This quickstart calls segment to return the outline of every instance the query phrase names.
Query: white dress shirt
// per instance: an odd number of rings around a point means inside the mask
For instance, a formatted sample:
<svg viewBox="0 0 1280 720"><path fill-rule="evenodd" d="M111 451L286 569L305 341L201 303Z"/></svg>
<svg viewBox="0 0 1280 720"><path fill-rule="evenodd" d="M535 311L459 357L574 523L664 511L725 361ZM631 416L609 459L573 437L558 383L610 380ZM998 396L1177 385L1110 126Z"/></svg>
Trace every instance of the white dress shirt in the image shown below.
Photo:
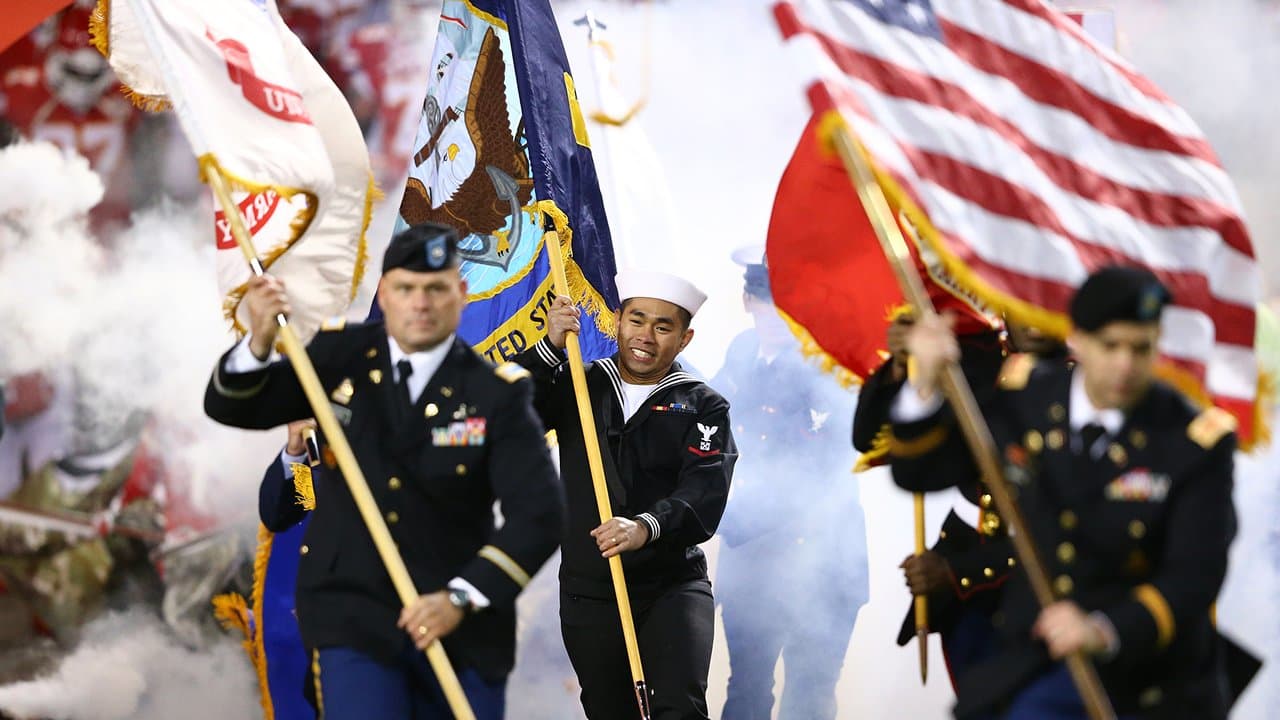
<svg viewBox="0 0 1280 720"><path fill-rule="evenodd" d="M1084 386L1084 380L1082 372L1073 372L1070 389L1068 413L1069 426L1072 431L1073 443L1081 431L1086 425L1095 424L1103 427L1108 436L1115 437L1124 425L1124 412L1115 408L1099 409L1092 403ZM1090 456L1097 460L1108 446L1103 437L1090 450ZM1079 447L1073 444L1073 450L1080 451Z"/></svg>
<svg viewBox="0 0 1280 720"><path fill-rule="evenodd" d="M453 346L455 335L451 333L446 339L431 349L412 353L404 353L394 338L388 338L390 363L394 382L400 382L398 364L401 359L408 359L413 369L412 373L408 381L409 394L412 402L416 402L431 378L439 368Z"/></svg>

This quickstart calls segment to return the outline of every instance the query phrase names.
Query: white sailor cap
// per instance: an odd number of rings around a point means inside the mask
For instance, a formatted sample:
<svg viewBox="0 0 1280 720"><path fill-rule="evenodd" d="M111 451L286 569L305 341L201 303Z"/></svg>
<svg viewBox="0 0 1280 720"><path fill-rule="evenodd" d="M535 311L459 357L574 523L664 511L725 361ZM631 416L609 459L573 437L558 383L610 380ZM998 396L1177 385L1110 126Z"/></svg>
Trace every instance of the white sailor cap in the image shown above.
<svg viewBox="0 0 1280 720"><path fill-rule="evenodd" d="M619 293L619 299L624 302L629 299L641 297L658 299L672 303L695 315L708 296L687 280L668 273L648 270L627 269L619 272L616 277L616 283Z"/></svg>

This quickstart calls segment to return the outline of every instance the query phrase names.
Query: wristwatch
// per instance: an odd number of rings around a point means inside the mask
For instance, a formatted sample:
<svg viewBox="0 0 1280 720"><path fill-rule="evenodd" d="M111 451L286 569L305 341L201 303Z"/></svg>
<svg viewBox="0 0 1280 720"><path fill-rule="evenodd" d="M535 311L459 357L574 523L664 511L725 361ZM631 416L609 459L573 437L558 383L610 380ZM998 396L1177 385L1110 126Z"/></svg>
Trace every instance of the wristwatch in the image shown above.
<svg viewBox="0 0 1280 720"><path fill-rule="evenodd" d="M451 604L468 615L476 609L471 601L470 595L467 590L460 588L448 588L448 598Z"/></svg>

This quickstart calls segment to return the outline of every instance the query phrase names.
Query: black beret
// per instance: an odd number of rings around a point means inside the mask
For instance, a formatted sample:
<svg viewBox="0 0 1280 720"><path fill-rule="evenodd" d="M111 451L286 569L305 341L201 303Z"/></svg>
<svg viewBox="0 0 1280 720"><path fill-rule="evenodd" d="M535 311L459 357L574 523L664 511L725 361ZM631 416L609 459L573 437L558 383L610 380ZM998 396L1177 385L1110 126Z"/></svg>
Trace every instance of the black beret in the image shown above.
<svg viewBox="0 0 1280 720"><path fill-rule="evenodd" d="M398 268L416 272L434 272L458 266L458 235L455 229L446 225L434 223L422 223L411 226L393 237L385 252L382 267L382 273Z"/></svg>
<svg viewBox="0 0 1280 720"><path fill-rule="evenodd" d="M1086 332L1093 332L1112 322L1121 321L1141 323L1157 323L1163 309L1172 299L1171 293L1150 271L1133 267L1109 266L1096 271L1089 276L1073 297L1070 307L1070 316L1075 327Z"/></svg>

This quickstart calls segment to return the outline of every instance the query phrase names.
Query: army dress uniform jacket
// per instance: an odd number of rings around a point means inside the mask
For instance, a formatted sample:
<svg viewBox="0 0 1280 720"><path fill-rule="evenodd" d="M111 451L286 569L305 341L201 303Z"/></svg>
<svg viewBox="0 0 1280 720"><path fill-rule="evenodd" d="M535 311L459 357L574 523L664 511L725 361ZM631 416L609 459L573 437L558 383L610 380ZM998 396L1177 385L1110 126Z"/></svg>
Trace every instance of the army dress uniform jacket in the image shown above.
<svg viewBox="0 0 1280 720"><path fill-rule="evenodd" d="M1119 643L1114 655L1093 658L1117 713L1156 718L1212 719L1226 717L1222 646L1211 620L1211 607L1221 586L1236 525L1232 500L1233 436L1229 416L1216 408L1197 413L1177 391L1157 382L1128 414L1119 433L1108 438L1100 457L1084 451L1080 432L1073 435L1068 418L1073 370L1063 365L1032 367L1028 361L1021 372L1005 373L1001 388L982 401L983 409L1032 538L1040 550L1056 596L1076 602L1086 613L1100 612L1116 631ZM1020 566L1005 585L1001 606L1001 652L959 679L956 715L961 718L995 709L1051 665L1044 646L1029 635L1040 609ZM894 425L893 473L897 484L911 491L928 491L966 480L978 472L947 408L922 421Z"/></svg>
<svg viewBox="0 0 1280 720"><path fill-rule="evenodd" d="M285 532L305 519L309 511L304 507L298 487L292 474L287 475L283 455L277 454L265 473L259 488L259 520L266 529L273 533ZM311 476L313 483L316 471L312 468Z"/></svg>
<svg viewBox="0 0 1280 720"><path fill-rule="evenodd" d="M928 595L929 632L949 633L964 607L990 616L998 607L1001 588L1015 564L1012 546L991 504L991 499L976 474L961 468L959 477L952 477L965 499L981 508L978 527L973 527L952 510L944 520L937 541L930 549L946 560L951 571L951 587ZM878 448L892 454L889 410L904 382L892 376L892 360L888 360L863 383L854 416L853 445L862 453L875 453ZM994 386L1000 367L1001 352L997 337L984 333L966 339L962 346L962 370L973 387ZM905 645L916 636L914 605L909 603L897 639L898 645Z"/></svg>
<svg viewBox="0 0 1280 720"><path fill-rule="evenodd" d="M697 545L713 537L724 511L737 452L730 426L728 402L711 388L675 365L630 419L624 422L621 380L614 357L593 362L586 369L587 385L596 423L613 514L647 524L651 541L644 547L622 555L629 590L636 605L656 596L674 584L707 577L706 558ZM548 430L556 430L569 515L567 533L562 544L561 587L564 593L609 600L614 596L608 564L589 533L600 524L571 377L562 351L545 339L513 360L533 372L535 383L535 406Z"/></svg>
<svg viewBox="0 0 1280 720"><path fill-rule="evenodd" d="M510 365L496 368L457 340L412 407L398 396L389 359L389 339L381 322L319 333L307 349L419 594L442 590L454 576L468 581L490 601L489 607L467 617L442 643L455 662L472 667L492 682L503 679L514 664L515 600L518 592L556 548L563 521L563 494L530 402L531 386L523 369ZM303 640L308 649L342 645L393 663L410 639L395 625L402 605L343 479L326 452L326 471L313 474L316 505L306 532L298 574L297 611ZM261 371L228 374L222 357L206 391L205 410L210 417L225 424L252 429L265 429L313 415L288 361L277 361ZM493 502L499 501L505 522L495 530Z"/></svg>

